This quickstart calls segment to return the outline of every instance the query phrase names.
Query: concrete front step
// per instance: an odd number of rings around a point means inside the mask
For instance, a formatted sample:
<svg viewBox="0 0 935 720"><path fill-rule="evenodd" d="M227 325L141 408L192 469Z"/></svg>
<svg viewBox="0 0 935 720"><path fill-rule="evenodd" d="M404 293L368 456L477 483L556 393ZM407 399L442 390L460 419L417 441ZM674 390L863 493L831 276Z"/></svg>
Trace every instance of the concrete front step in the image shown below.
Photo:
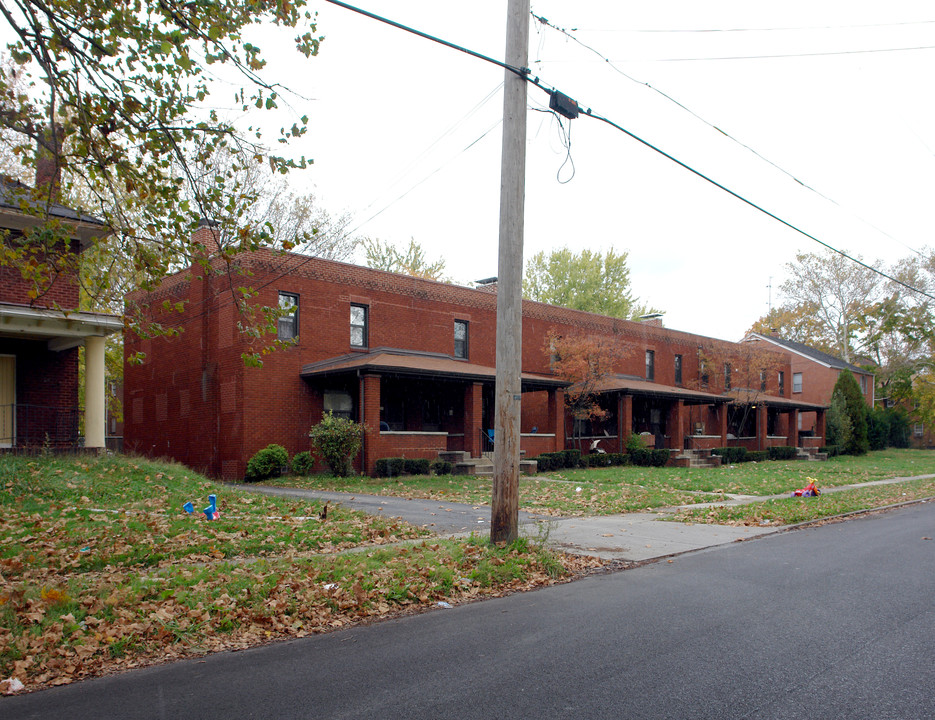
<svg viewBox="0 0 935 720"><path fill-rule="evenodd" d="M493 463L486 458L467 458L453 465L453 474L465 474L483 477L492 477L494 473L494 468ZM534 475L537 471L537 462L534 460L520 460L520 472L527 475Z"/></svg>

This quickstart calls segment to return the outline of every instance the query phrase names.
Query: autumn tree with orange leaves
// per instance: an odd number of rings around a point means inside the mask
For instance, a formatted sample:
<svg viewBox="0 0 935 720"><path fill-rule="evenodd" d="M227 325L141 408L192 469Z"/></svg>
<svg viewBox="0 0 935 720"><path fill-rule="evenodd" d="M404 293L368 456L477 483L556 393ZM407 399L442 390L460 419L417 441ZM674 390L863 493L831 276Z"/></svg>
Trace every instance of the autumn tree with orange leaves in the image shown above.
<svg viewBox="0 0 935 720"><path fill-rule="evenodd" d="M549 331L542 350L549 356L552 373L571 383L565 391L565 407L575 420L599 421L606 418L610 412L600 406L599 399L603 383L613 375L615 366L622 354L622 346L605 338L577 335L564 336L554 331ZM578 437L577 430L573 430L574 438Z"/></svg>

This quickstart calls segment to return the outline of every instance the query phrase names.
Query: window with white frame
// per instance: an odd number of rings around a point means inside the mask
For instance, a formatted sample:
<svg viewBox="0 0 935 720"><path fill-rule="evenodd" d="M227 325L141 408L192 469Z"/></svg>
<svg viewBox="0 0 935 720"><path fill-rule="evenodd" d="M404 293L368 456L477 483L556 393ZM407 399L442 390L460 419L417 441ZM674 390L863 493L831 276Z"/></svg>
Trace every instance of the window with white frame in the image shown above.
<svg viewBox="0 0 935 720"><path fill-rule="evenodd" d="M299 319L299 295L291 293L279 292L279 307L283 314L278 318L277 327L277 338L281 341L293 341L298 339L299 329L298 321Z"/></svg>
<svg viewBox="0 0 935 720"><path fill-rule="evenodd" d="M653 350L646 350L645 357L645 366L646 376L645 376L647 380L654 380L654 360L655 354Z"/></svg>
<svg viewBox="0 0 935 720"><path fill-rule="evenodd" d="M461 320L454 320L454 354L456 358L468 359L468 322Z"/></svg>
<svg viewBox="0 0 935 720"><path fill-rule="evenodd" d="M364 348L368 347L368 318L369 310L368 306L359 304L351 304L350 309L350 346L358 348Z"/></svg>
<svg viewBox="0 0 935 720"><path fill-rule="evenodd" d="M803 390L803 384L802 373L793 373L793 387L792 389L793 393L801 393Z"/></svg>
<svg viewBox="0 0 935 720"><path fill-rule="evenodd" d="M924 433L924 423L915 423L913 431L915 437L922 437Z"/></svg>

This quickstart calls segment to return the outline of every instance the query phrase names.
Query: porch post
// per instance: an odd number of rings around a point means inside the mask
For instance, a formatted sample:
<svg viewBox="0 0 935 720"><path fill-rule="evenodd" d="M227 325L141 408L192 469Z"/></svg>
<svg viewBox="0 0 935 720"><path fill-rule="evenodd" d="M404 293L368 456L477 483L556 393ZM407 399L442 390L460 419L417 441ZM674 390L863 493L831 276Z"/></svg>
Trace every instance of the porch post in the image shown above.
<svg viewBox="0 0 935 720"><path fill-rule="evenodd" d="M360 421L368 427L363 440L361 467L361 473L368 475L374 471L376 459L378 459L380 451L380 409L381 401L380 396L381 384L379 375L365 375L360 378Z"/></svg>
<svg viewBox="0 0 935 720"><path fill-rule="evenodd" d="M767 448L767 408L764 402L759 402L756 407L756 424L757 450L763 450Z"/></svg>
<svg viewBox="0 0 935 720"><path fill-rule="evenodd" d="M99 336L87 336L85 340L85 360L86 364L85 385L85 447L91 449L105 448L105 432L106 428L105 405L105 337Z"/></svg>
<svg viewBox="0 0 935 720"><path fill-rule="evenodd" d="M816 435L820 436L822 439L821 445L827 445L826 430L826 409L816 410Z"/></svg>
<svg viewBox="0 0 935 720"><path fill-rule="evenodd" d="M798 447L799 443L798 432L798 423L799 413L798 409L793 409L787 413L789 427L788 428L787 442L789 446Z"/></svg>
<svg viewBox="0 0 935 720"><path fill-rule="evenodd" d="M727 447L727 403L721 403L715 406L715 411L717 418L718 431L721 437L721 447Z"/></svg>
<svg viewBox="0 0 935 720"><path fill-rule="evenodd" d="M633 398L631 395L621 394L618 401L618 435L619 447L618 452L623 453L625 450L627 441L632 433Z"/></svg>
<svg viewBox="0 0 935 720"><path fill-rule="evenodd" d="M483 387L482 383L472 383L465 386L464 417L463 427L465 436L464 449L472 457L481 457L481 447L480 434L482 430L482 391Z"/></svg>
<svg viewBox="0 0 935 720"><path fill-rule="evenodd" d="M565 439L565 412L564 389L559 388L549 391L548 400L548 409L549 423L554 435L553 453L564 449Z"/></svg>
<svg viewBox="0 0 935 720"><path fill-rule="evenodd" d="M670 405L667 422L670 436L669 447L671 449L682 450L684 443L684 400L678 400Z"/></svg>

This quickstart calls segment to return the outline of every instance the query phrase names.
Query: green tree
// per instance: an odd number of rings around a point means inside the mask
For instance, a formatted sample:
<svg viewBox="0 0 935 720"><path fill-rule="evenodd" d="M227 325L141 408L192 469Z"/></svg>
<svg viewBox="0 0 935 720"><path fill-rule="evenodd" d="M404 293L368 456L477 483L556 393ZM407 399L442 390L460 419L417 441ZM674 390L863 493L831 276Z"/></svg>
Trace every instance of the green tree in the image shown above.
<svg viewBox="0 0 935 720"><path fill-rule="evenodd" d="M305 0L201 3L165 0L140 4L94 0L27 0L0 5L4 18L15 39L9 46L14 65L0 67L0 128L13 155L29 173L45 158L58 168L60 180L22 191L21 205L39 221L14 242L7 242L0 262L21 267L24 259L38 252L66 255L65 231L51 218L51 204L59 198L83 200L75 209L104 219L107 229L127 245L138 279L150 286L177 267L178 259L192 256L190 238L200 218L223 219L238 226L236 252L273 244L268 228L237 221L239 196L232 176L219 172L208 186L197 182L197 164L224 149L233 155L236 168L263 162L277 174L305 166L305 159L284 156L268 149L257 127L242 129L222 117L211 94L215 76L228 88L232 73L242 81L232 113L281 110L283 86L263 78L264 59L259 47L245 39L246 28L256 23L290 28L297 49L305 58L317 53L320 39ZM281 124L280 147L306 132L306 118L293 117ZM37 294L49 282L36 273ZM58 262L43 264L52 273Z"/></svg>
<svg viewBox="0 0 935 720"><path fill-rule="evenodd" d="M826 415L826 444L836 446L843 451L850 441L852 425L847 410L847 404L843 392L833 392L830 406Z"/></svg>
<svg viewBox="0 0 935 720"><path fill-rule="evenodd" d="M851 430L849 438L843 445L843 450L846 454L857 455L864 455L869 451L868 420L869 410L856 380L851 372L847 370L842 370L833 389L833 396L840 393L844 400L845 406L845 412L850 422Z"/></svg>
<svg viewBox="0 0 935 720"><path fill-rule="evenodd" d="M445 276L445 261L441 259L431 262L426 258L424 250L420 244L411 238L408 246L403 251L388 242L377 239L364 239L363 244L367 265L372 268L392 272L443 282L449 281Z"/></svg>
<svg viewBox="0 0 935 720"><path fill-rule="evenodd" d="M531 300L624 319L633 319L653 311L632 296L626 252L616 253L612 248L603 254L585 249L579 255L566 247L546 253L542 250L527 261L523 283L523 296Z"/></svg>

